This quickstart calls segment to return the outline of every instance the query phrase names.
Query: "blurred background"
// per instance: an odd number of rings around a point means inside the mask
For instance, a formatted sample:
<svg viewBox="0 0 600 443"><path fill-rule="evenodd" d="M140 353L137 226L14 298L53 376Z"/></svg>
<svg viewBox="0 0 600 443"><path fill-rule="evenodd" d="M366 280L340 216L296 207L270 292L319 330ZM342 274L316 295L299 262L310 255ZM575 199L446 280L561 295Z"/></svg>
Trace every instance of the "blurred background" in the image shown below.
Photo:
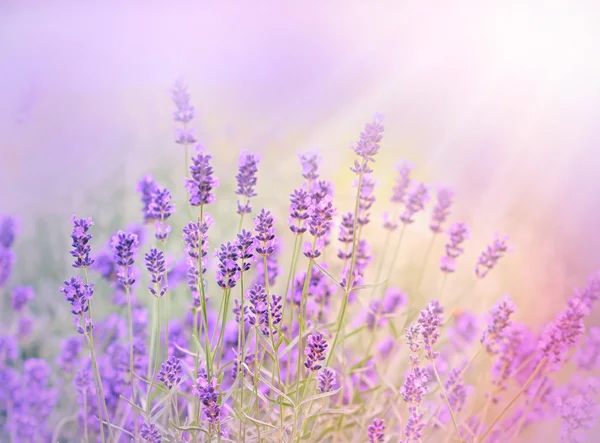
<svg viewBox="0 0 600 443"><path fill-rule="evenodd" d="M493 2L195 2L94 3L3 0L0 4L0 211L20 217L22 230L16 246L19 260L13 281L32 284L60 299L54 283L47 288L39 283L42 271L67 258L69 216L93 216L100 233L94 240L103 246L111 231L140 218L140 206L134 185L146 173L152 173L172 189L183 208L183 153L175 141L169 87L181 76L188 85L198 115L192 123L198 138L214 155L221 184L219 204L213 210L218 221L234 215L234 171L239 153L244 149L262 153L257 205L285 210L288 194L300 181L297 152L318 148L323 158L323 177L334 180L342 213L352 191L350 145L375 111L385 114L386 132L376 170L381 200L389 198L397 162L406 159L414 164L417 179L452 187L458 195L453 220L466 220L474 230L465 262L472 262L496 231L510 234L514 250L485 288L493 300L509 291L519 303L521 316L535 326L553 317L575 286L583 286L586 276L600 264L599 128L600 104L600 8L595 1ZM407 261L430 241L423 222L423 237L407 241Z"/></svg>

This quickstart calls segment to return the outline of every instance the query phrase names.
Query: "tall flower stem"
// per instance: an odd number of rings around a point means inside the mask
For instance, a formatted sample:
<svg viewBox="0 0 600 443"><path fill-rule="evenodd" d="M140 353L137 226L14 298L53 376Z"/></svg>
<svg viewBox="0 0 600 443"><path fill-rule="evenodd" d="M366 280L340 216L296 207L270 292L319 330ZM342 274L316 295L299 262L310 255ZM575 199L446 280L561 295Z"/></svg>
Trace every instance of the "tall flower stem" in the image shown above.
<svg viewBox="0 0 600 443"><path fill-rule="evenodd" d="M358 242L358 217L360 198L360 194L362 183L362 174L359 175L355 204L353 222L353 245L352 254L346 287L344 292L341 309L336 324L336 330L333 342L328 355L326 363L326 366L329 366L331 359L334 355L336 346L340 338L340 334L343 334L343 326L345 319L347 305L353 282L353 273L356 260L356 250Z"/></svg>
<svg viewBox="0 0 600 443"><path fill-rule="evenodd" d="M544 357L539 363L529 378L522 387L512 399L505 407L496 418L483 434L481 438L474 440L478 443L482 443L495 426L503 416L512 406L520 397L523 393L529 386L544 367L548 357Z"/></svg>
<svg viewBox="0 0 600 443"><path fill-rule="evenodd" d="M419 275L415 284L413 293L416 295L418 292L424 276L430 256L437 236L435 232L433 234L427 248L420 271Z"/></svg>
<svg viewBox="0 0 600 443"><path fill-rule="evenodd" d="M131 397L131 401L134 405L136 403L135 396L135 381L133 359L134 350L133 339L133 322L132 315L131 294L128 286L126 284L125 289L128 306L127 315L129 347L129 367L130 379ZM133 407L134 427L134 439L137 438L138 432L138 428L137 417L138 413L137 408ZM128 268L124 269L125 277L127 279Z"/></svg>
<svg viewBox="0 0 600 443"><path fill-rule="evenodd" d="M458 440L462 443L462 438L461 438L455 415L451 406L445 389L443 384L441 380L434 361L433 358L431 361L435 376L439 386L442 393L452 420L453 424Z"/></svg>
<svg viewBox="0 0 600 443"><path fill-rule="evenodd" d="M392 260L388 269L387 278L381 297L383 299L385 292L389 286L391 277L395 267L399 254L406 227L406 224L403 223L402 227L399 234L397 241L394 248L394 254Z"/></svg>
<svg viewBox="0 0 600 443"><path fill-rule="evenodd" d="M154 297L153 310L153 323L151 335L150 352L150 356L147 373L150 384L147 395L146 413L149 413L151 409L151 396L154 386L154 382L156 374L159 358L160 318L160 300L158 297Z"/></svg>

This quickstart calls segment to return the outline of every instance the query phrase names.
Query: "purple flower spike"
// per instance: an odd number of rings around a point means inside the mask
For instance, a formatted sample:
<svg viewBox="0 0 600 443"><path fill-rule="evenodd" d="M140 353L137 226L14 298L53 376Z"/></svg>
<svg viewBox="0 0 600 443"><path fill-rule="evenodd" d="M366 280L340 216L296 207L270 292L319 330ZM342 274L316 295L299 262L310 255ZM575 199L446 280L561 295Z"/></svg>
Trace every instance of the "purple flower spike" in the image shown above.
<svg viewBox="0 0 600 443"><path fill-rule="evenodd" d="M555 407L556 411L562 420L561 433L561 441L571 443L581 443L585 441L585 432L595 427L598 415L600 412L596 399L598 392L600 392L600 380L596 378L590 377L586 379L576 378L557 398Z"/></svg>
<svg viewBox="0 0 600 443"><path fill-rule="evenodd" d="M426 370L415 365L410 371L406 377L405 381L400 390L400 394L402 395L405 402L412 405L417 405L421 403L423 397L427 392L427 386L428 376Z"/></svg>
<svg viewBox="0 0 600 443"><path fill-rule="evenodd" d="M153 196L152 198L153 193L158 187L158 186L152 175L146 175L139 181L137 185L136 190L140 195L141 200L142 204L142 210L144 218L144 222L149 222L153 220L150 214L149 209L151 202L152 204Z"/></svg>
<svg viewBox="0 0 600 443"><path fill-rule="evenodd" d="M12 270L12 266L15 260L15 255L10 249L0 246L0 289L5 285L9 278Z"/></svg>
<svg viewBox="0 0 600 443"><path fill-rule="evenodd" d="M589 310L583 301L578 296L574 296L569 299L567 309L560 314L555 321L547 326L540 339L539 347L550 362L556 364L565 360L567 352L577 344L585 329L583 319L589 314Z"/></svg>
<svg viewBox="0 0 600 443"><path fill-rule="evenodd" d="M361 187L359 191L359 210L357 220L358 224L363 226L369 223L370 219L370 213L369 211L375 201L374 191L376 183L369 173L362 177Z"/></svg>
<svg viewBox="0 0 600 443"><path fill-rule="evenodd" d="M300 152L299 157L302 168L302 175L304 179L310 182L317 180L319 177L318 169L320 161L319 155L315 152L306 152L301 154Z"/></svg>
<svg viewBox="0 0 600 443"><path fill-rule="evenodd" d="M326 341L321 333L316 332L308 336L306 349L305 350L306 359L304 366L308 369L312 371L318 371L322 366L318 362L325 360L325 353L328 346Z"/></svg>
<svg viewBox="0 0 600 443"><path fill-rule="evenodd" d="M309 193L304 188L300 188L295 190L290 196L290 216L289 221L290 229L294 235L303 233L307 230L306 221L311 217L308 211L311 205L311 201Z"/></svg>
<svg viewBox="0 0 600 443"><path fill-rule="evenodd" d="M256 196L255 188L257 183L257 176L259 159L256 155L245 152L241 154L239 161L239 170L236 176L237 184L236 194L246 198L245 202L238 200L237 205L238 206L237 213L240 214L250 214L252 211L249 201L251 198Z"/></svg>
<svg viewBox="0 0 600 443"><path fill-rule="evenodd" d="M304 255L310 258L315 258L321 255L321 250L324 246L324 239L330 228L331 222L335 213L331 197L327 196L318 202L314 201L310 209L309 232L318 240L314 252L310 244L308 249L306 246L303 250Z"/></svg>
<svg viewBox="0 0 600 443"><path fill-rule="evenodd" d="M190 103L190 95L186 86L181 79L180 79L175 82L171 91L172 95L172 100L176 108L173 115L175 121L185 124L189 123L194 118L195 112L195 108Z"/></svg>
<svg viewBox="0 0 600 443"><path fill-rule="evenodd" d="M168 219L171 215L175 213L175 205L171 201L172 198L170 192L166 188L162 188L157 186L153 190L151 194L151 200L148 207L148 219L151 219L164 221Z"/></svg>
<svg viewBox="0 0 600 443"><path fill-rule="evenodd" d="M0 247L9 248L13 245L18 230L17 226L17 222L15 218L10 216L0 215Z"/></svg>
<svg viewBox="0 0 600 443"><path fill-rule="evenodd" d="M160 370L158 374L158 379L165 384L166 388L170 390L175 387L180 383L181 379L182 366L179 359L175 356L171 356L170 358L163 363Z"/></svg>
<svg viewBox="0 0 600 443"><path fill-rule="evenodd" d="M137 234L127 233L123 231L119 231L116 235L112 237L111 246L113 250L115 263L121 268L118 277L119 281L125 286L132 286L136 279L129 273L129 268L134 264L139 244Z"/></svg>
<svg viewBox="0 0 600 443"><path fill-rule="evenodd" d="M405 442L408 443L416 442L420 442L423 436L423 431L426 425L423 421L424 414L418 412L418 407L409 407L410 414L407 425L406 425L404 434L406 438Z"/></svg>
<svg viewBox="0 0 600 443"><path fill-rule="evenodd" d="M422 183L418 183L409 193L405 205L405 210L400 219L405 224L411 224L415 221L414 217L416 213L424 210L425 205L429 199L429 191L426 185Z"/></svg>
<svg viewBox="0 0 600 443"><path fill-rule="evenodd" d="M92 218L82 219L78 219L73 215L72 220L74 227L71 236L73 249L69 253L76 259L72 267L79 268L85 268L89 267L93 264L94 260L90 258L91 245L89 243L92 237L88 232L93 224Z"/></svg>
<svg viewBox="0 0 600 443"><path fill-rule="evenodd" d="M16 287L12 289L11 300L12 310L18 313L23 310L30 300L32 300L34 296L34 291L32 287Z"/></svg>
<svg viewBox="0 0 600 443"><path fill-rule="evenodd" d="M194 392L199 398L203 406L204 412L208 422L212 424L217 424L220 420L221 407L218 403L220 392L219 385L216 378L214 377L209 381L205 371L201 370L194 386Z"/></svg>
<svg viewBox="0 0 600 443"><path fill-rule="evenodd" d="M370 162L374 162L377 154L380 148L379 144L383 136L384 127L382 124L382 119L377 115L373 122L366 124L364 129L361 133L358 141L352 148L358 156L362 158L362 164L357 159L351 170L358 175L371 173L372 171L368 164Z"/></svg>
<svg viewBox="0 0 600 443"><path fill-rule="evenodd" d="M496 235L496 236L492 244L487 246L480 256L477 262L475 272L478 278L484 278L487 274L490 271L495 267L499 259L503 257L508 250L508 236L504 236Z"/></svg>
<svg viewBox="0 0 600 443"><path fill-rule="evenodd" d="M144 423L140 429L140 435L145 442L152 443L162 443L162 437L158 429L155 424L150 424Z"/></svg>
<svg viewBox="0 0 600 443"><path fill-rule="evenodd" d="M398 222L388 213L390 212L385 212L383 215L383 225L384 229L391 231L397 230L398 226Z"/></svg>
<svg viewBox="0 0 600 443"><path fill-rule="evenodd" d="M427 357L430 361L436 359L439 355L439 353L433 351L433 347L439 339L440 335L439 329L442 322L442 317L439 311L439 304L436 302L430 302L425 310L421 310L418 322L421 327L421 332L424 342Z"/></svg>
<svg viewBox="0 0 600 443"><path fill-rule="evenodd" d="M236 286L236 284L241 275L241 269L237 262L239 258L239 251L236 245L229 242L221 245L220 250L217 250L216 256L219 262L217 272L217 284L224 289L230 289Z"/></svg>
<svg viewBox="0 0 600 443"><path fill-rule="evenodd" d="M254 225L256 234L255 237L258 244L257 245L255 250L257 255L262 256L267 256L272 254L275 250L275 238L274 219L270 212L262 209L258 216L254 219Z"/></svg>
<svg viewBox="0 0 600 443"><path fill-rule="evenodd" d="M164 279L166 269L165 268L165 262L164 253L153 247L145 256L145 261L146 267L151 276L151 282L157 286L158 290L151 285L149 287L150 292L156 297L162 297L168 289L167 286L162 286Z"/></svg>
<svg viewBox="0 0 600 443"><path fill-rule="evenodd" d="M577 351L575 358L578 369L589 371L593 371L600 368L600 327L591 327L588 332L581 347Z"/></svg>
<svg viewBox="0 0 600 443"><path fill-rule="evenodd" d="M247 320L250 325L265 328L265 325L268 324L267 295L263 286L257 284L252 289L248 291L247 296L250 302L249 313L247 316Z"/></svg>
<svg viewBox="0 0 600 443"><path fill-rule="evenodd" d="M433 210L432 220L430 225L430 229L435 233L442 233L442 226L450 214L450 207L452 206L454 194L452 191L446 188L443 188L438 191L437 196L437 202Z"/></svg>
<svg viewBox="0 0 600 443"><path fill-rule="evenodd" d="M332 391L335 387L336 383L336 375L334 371L327 368L323 368L320 372L318 376L318 387L319 391L323 393Z"/></svg>
<svg viewBox="0 0 600 443"><path fill-rule="evenodd" d="M82 334L89 332L93 326L86 314L89 309L89 302L93 295L94 289L94 284L84 284L82 278L78 276L64 282L65 286L60 288L60 292L64 293L65 299L71 304L72 308L71 312L76 316L76 323L78 332ZM79 325L79 316L84 316L84 326Z"/></svg>
<svg viewBox="0 0 600 443"><path fill-rule="evenodd" d="M383 442L385 436L384 432L386 428L385 422L381 419L375 418L372 423L367 429L369 441L370 443L374 443Z"/></svg>
<svg viewBox="0 0 600 443"><path fill-rule="evenodd" d="M274 286L277 280L277 278L282 272L281 268L278 264L277 257L279 255L280 247L280 243L275 243L275 249L273 253L267 256L266 272L267 276L267 280L270 287ZM256 264L256 275L254 283L259 284L266 285L265 278L265 267L264 260L258 260Z"/></svg>
<svg viewBox="0 0 600 443"><path fill-rule="evenodd" d="M411 183L411 179L410 175L413 168L411 164L407 162L398 165L397 168L398 172L398 176L396 180L396 185L393 187L391 201L395 203L405 203L407 192Z"/></svg>
<svg viewBox="0 0 600 443"><path fill-rule="evenodd" d="M507 294L498 304L491 309L489 317L489 323L480 340L482 344L486 349L489 354L494 355L498 354L500 344L505 338L506 332L511 323L510 318L515 311L515 306L510 297Z"/></svg>
<svg viewBox="0 0 600 443"><path fill-rule="evenodd" d="M213 177L213 169L210 163L212 156L204 153L204 149L201 145L197 145L197 155L192 158L192 164L190 167L191 178L186 179L185 186L189 193L189 201L192 206L199 206L215 202L215 197L212 193L214 188L218 187L218 180Z"/></svg>

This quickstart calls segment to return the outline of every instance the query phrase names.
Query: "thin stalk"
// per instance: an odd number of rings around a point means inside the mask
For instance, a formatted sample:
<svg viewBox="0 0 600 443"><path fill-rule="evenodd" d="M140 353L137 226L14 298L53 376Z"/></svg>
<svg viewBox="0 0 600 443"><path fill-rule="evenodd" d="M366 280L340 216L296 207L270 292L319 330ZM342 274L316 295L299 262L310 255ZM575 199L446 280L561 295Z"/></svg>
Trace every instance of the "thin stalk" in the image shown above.
<svg viewBox="0 0 600 443"><path fill-rule="evenodd" d="M375 283L379 283L383 269L383 267L389 246L392 230L386 229L386 233L384 242L384 246L379 263L376 274ZM371 299L372 299L378 287L374 286L371 292Z"/></svg>
<svg viewBox="0 0 600 443"><path fill-rule="evenodd" d="M85 443L89 443L88 427L87 412L88 414L87 401L87 390L83 390L83 398L84 416L83 420L84 424L84 439Z"/></svg>
<svg viewBox="0 0 600 443"><path fill-rule="evenodd" d="M416 295L418 292L423 279L432 250L437 236L435 232L434 232L428 245L421 267L420 272L415 285L413 293Z"/></svg>
<svg viewBox="0 0 600 443"><path fill-rule="evenodd" d="M166 360L169 356L169 320L170 314L168 286L168 274L169 273L165 272L164 277L164 282L166 290L163 296L165 299L165 338ZM162 240L162 245L163 253L166 260L166 240Z"/></svg>
<svg viewBox="0 0 600 443"><path fill-rule="evenodd" d="M149 413L151 409L150 397L154 386L154 382L158 358L159 347L157 343L160 329L159 316L160 311L159 308L159 298L154 296L153 311L153 322L151 335L150 352L150 356L147 373L147 377L150 382L150 384L147 395L146 413Z"/></svg>
<svg viewBox="0 0 600 443"><path fill-rule="evenodd" d="M439 386L441 390L452 420L454 427L458 440L462 443L462 438L461 438L455 415L450 404L446 391L440 378L433 358L431 361L435 376Z"/></svg>
<svg viewBox="0 0 600 443"><path fill-rule="evenodd" d="M126 284L125 289L128 306L127 314L128 312L128 328L129 350L129 367L130 379L131 397L131 401L134 405L136 403L135 396L135 381L133 359L134 350L133 339L133 323L132 314L131 297L129 288ZM138 416L137 408L133 408L134 424L134 439L137 438L138 433L138 429L137 414ZM126 266L125 271L125 279L127 279L128 270Z"/></svg>
<svg viewBox="0 0 600 443"><path fill-rule="evenodd" d="M519 398L522 394L528 387L545 365L548 357L544 357L537 366L529 378L523 386L519 391L505 407L496 418L493 422L487 429L479 440L476 440L480 443L482 443L498 422L502 417L512 406Z"/></svg>
<svg viewBox="0 0 600 443"><path fill-rule="evenodd" d="M214 351L213 356L217 354L217 367L221 366L220 365L221 359L223 353L221 348L222 348L225 332L229 301L231 289L227 289L222 292L224 296L221 305L220 313L221 321L221 327L219 333L218 339Z"/></svg>
<svg viewBox="0 0 600 443"><path fill-rule="evenodd" d="M199 267L199 286L201 297L201 307L203 316L204 328L205 345L206 363L206 368L209 380L212 376L212 362L210 358L210 350L208 334L208 323L207 308L206 297L203 278L202 255L200 250L198 261ZM204 215L203 204L200 207L200 215L198 221L199 224L203 223Z"/></svg>
<svg viewBox="0 0 600 443"><path fill-rule="evenodd" d="M403 224L394 249L394 254L392 260L388 269L387 278L381 297L385 296L385 292L389 286L391 276L396 264L404 235L405 231L407 225L403 223Z"/></svg>
<svg viewBox="0 0 600 443"><path fill-rule="evenodd" d="M353 223L353 247L347 284L344 292L340 314L339 315L334 340L328 354L326 362L326 366L328 366L335 351L340 335L343 334L343 329L342 325L344 324L348 300L353 281L353 273L356 260L356 252L358 241L358 214L359 210L360 194L362 183L362 174L359 174L356 199L355 200Z"/></svg>

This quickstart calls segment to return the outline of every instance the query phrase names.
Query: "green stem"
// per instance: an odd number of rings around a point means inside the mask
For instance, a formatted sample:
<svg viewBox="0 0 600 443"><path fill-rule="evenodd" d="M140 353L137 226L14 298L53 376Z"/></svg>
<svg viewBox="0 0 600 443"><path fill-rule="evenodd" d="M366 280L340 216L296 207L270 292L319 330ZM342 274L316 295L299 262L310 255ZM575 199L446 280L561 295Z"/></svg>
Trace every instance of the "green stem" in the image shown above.
<svg viewBox="0 0 600 443"><path fill-rule="evenodd" d="M133 339L133 324L132 313L131 298L129 288L126 284L125 289L127 298L128 308L128 328L129 350L129 367L130 379L131 397L131 401L134 405L136 403L135 396L135 381L133 359L134 350ZM134 425L134 439L136 439L138 434L137 412L137 408L133 407ZM125 268L125 278L127 279L128 270L129 269Z"/></svg>
<svg viewBox="0 0 600 443"><path fill-rule="evenodd" d="M452 420L457 437L460 443L462 443L462 438L461 438L455 415L450 404L446 391L441 380L438 372L436 367L434 359L431 360L432 365L436 379L441 390Z"/></svg>
<svg viewBox="0 0 600 443"><path fill-rule="evenodd" d="M487 429L484 433L482 437L478 441L478 443L482 443L498 422L502 417L512 406L519 398L522 394L529 386L533 381L538 374L543 368L547 360L547 357L543 357L529 378L523 386L519 391L512 399L508 404L500 413L493 422Z"/></svg>
<svg viewBox="0 0 600 443"><path fill-rule="evenodd" d="M425 272L435 241L436 237L436 233L434 232L428 245L420 271L419 275L416 282L413 293L416 295L420 288Z"/></svg>

